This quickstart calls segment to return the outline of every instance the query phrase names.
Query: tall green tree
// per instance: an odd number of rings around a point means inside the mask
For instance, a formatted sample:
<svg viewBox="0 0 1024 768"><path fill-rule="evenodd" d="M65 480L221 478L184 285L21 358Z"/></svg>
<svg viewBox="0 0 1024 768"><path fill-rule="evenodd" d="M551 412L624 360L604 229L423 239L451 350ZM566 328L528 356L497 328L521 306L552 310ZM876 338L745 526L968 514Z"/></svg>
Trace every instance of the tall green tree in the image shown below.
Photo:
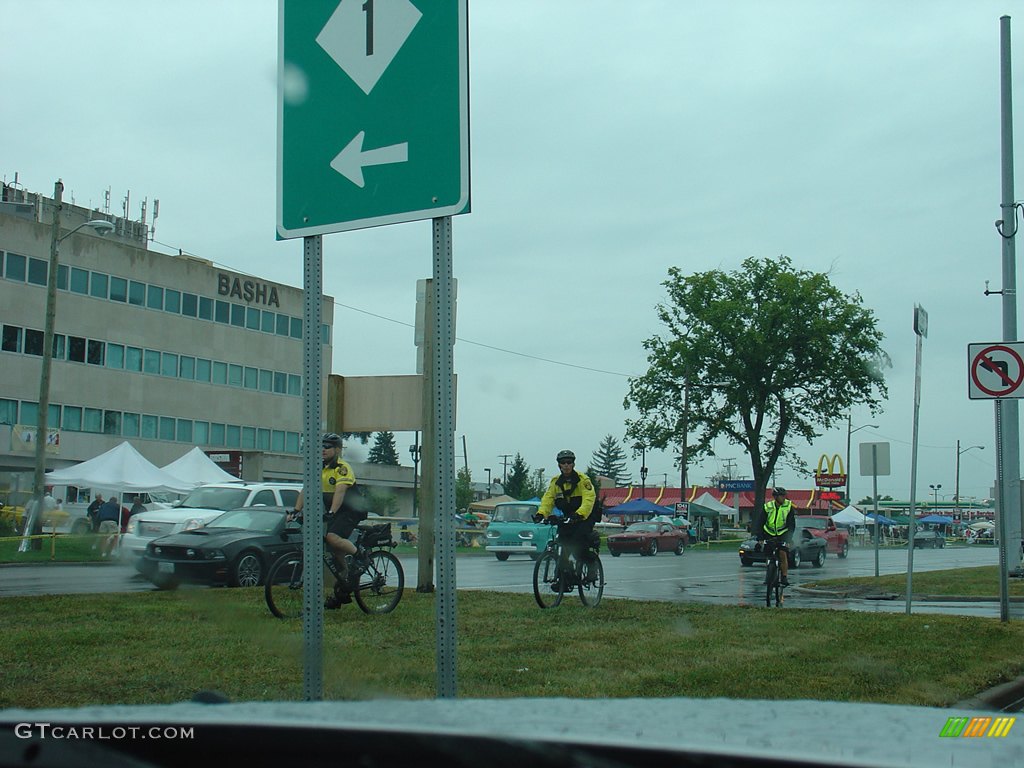
<svg viewBox="0 0 1024 768"><path fill-rule="evenodd" d="M611 434L607 434L602 440L598 448L594 453L590 464L587 469L588 474L600 475L612 479L617 487L628 486L631 482L631 473L626 471L627 458L621 445Z"/></svg>
<svg viewBox="0 0 1024 768"><path fill-rule="evenodd" d="M511 465L504 489L506 494L518 500L532 498L532 485L529 467L521 455L517 452Z"/></svg>
<svg viewBox="0 0 1024 768"><path fill-rule="evenodd" d="M624 407L634 407L641 416L627 422L627 436L661 449L680 444L684 428L689 435L688 456L710 455L713 440L722 437L747 450L756 487L755 508L763 505L766 486L780 461L800 470L807 467L796 451L796 442L811 442L825 430L840 424L853 405L863 404L876 414L888 392L880 370L889 359L880 346L882 338L873 312L863 306L860 294L844 295L825 274L794 269L788 257L745 260L738 271L713 270L686 276L673 266L665 283L669 300L656 308L666 333L645 340L649 367L644 375L630 380Z"/></svg>
<svg viewBox="0 0 1024 768"><path fill-rule="evenodd" d="M396 466L400 464L395 443L395 437L393 432L387 431L376 433L375 443L369 452L367 462L376 464Z"/></svg>
<svg viewBox="0 0 1024 768"><path fill-rule="evenodd" d="M464 466L458 469L456 477L455 489L456 501L456 509L459 513L466 511L474 500L474 492L472 486L472 481L471 472Z"/></svg>
<svg viewBox="0 0 1024 768"><path fill-rule="evenodd" d="M524 498L542 497L546 491L549 483L549 479L545 474L544 469L538 468L532 473L530 487L526 490L527 494Z"/></svg>

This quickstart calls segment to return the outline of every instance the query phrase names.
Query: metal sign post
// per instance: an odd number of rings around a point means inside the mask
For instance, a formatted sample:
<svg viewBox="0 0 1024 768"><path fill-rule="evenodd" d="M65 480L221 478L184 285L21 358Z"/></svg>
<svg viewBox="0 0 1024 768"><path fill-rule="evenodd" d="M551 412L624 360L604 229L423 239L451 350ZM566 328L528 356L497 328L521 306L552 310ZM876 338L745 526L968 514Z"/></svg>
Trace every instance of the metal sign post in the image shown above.
<svg viewBox="0 0 1024 768"><path fill-rule="evenodd" d="M915 388L914 393L911 479L908 536L908 559L905 604L906 614L911 614L912 596L912 583L915 527L917 467L921 386L921 374L923 339L928 335L928 316L923 307L915 304L913 325L916 338Z"/></svg>
<svg viewBox="0 0 1024 768"><path fill-rule="evenodd" d="M870 475L873 479L873 499L875 558L875 577L879 578L880 573L879 564L880 530L878 503L877 479L879 475L887 476L891 474L890 463L890 445L886 443L860 443L859 448L860 470L861 476Z"/></svg>

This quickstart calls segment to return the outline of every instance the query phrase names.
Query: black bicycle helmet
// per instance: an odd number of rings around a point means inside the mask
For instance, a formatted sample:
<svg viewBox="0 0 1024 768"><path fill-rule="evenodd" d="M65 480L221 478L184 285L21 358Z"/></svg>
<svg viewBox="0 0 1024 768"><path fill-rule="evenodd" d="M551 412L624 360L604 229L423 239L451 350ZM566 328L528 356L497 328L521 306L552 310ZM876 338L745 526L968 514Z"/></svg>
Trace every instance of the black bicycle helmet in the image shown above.
<svg viewBox="0 0 1024 768"><path fill-rule="evenodd" d="M772 493L773 496L786 496L787 492L785 488L781 487L774 487Z"/></svg>
<svg viewBox="0 0 1024 768"><path fill-rule="evenodd" d="M342 446L342 438L336 433L325 433L322 438L322 447L341 448Z"/></svg>
<svg viewBox="0 0 1024 768"><path fill-rule="evenodd" d="M576 458L574 453L570 450L563 450L558 452L556 459L559 463L566 460L570 461L575 462Z"/></svg>

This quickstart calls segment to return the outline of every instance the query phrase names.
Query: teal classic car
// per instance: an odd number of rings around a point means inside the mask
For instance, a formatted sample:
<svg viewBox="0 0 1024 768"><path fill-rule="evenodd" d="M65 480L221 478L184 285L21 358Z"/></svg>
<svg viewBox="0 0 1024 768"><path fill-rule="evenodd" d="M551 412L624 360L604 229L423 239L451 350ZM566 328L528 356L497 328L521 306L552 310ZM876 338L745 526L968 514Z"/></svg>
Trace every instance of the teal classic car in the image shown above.
<svg viewBox="0 0 1024 768"><path fill-rule="evenodd" d="M499 561L506 561L512 553L528 555L535 559L543 552L554 532L553 526L532 521L539 507L539 501L527 501L505 502L496 505L486 531L486 550L493 553Z"/></svg>

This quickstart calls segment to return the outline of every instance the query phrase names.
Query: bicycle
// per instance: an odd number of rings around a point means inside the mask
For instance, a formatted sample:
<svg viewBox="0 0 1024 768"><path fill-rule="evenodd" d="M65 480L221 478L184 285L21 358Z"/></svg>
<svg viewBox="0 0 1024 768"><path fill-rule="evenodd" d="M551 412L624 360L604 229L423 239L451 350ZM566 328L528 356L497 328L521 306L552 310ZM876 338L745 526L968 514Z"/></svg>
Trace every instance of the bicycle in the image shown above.
<svg viewBox="0 0 1024 768"><path fill-rule="evenodd" d="M779 537L770 537L763 544L766 557L766 607L771 607L773 598L777 607L781 607L784 601L784 587L781 583L781 569L779 557L780 545L783 540Z"/></svg>
<svg viewBox="0 0 1024 768"><path fill-rule="evenodd" d="M560 604L565 593L577 589L582 604L588 607L595 607L600 603L605 585L603 566L596 548L591 544L582 560L577 559L572 553L565 553L565 560L572 565L567 574L561 566L564 550L560 540L561 531L568 521L562 517L548 516L547 524L557 524L559 528L535 563L533 578L533 589L536 602L542 609L556 607Z"/></svg>
<svg viewBox="0 0 1024 768"><path fill-rule="evenodd" d="M349 557L348 581L356 604L365 614L384 614L393 611L402 597L405 578L400 560L389 550L397 544L392 540L390 523L356 528L362 532L356 543L357 552ZM303 573L303 552L299 552L284 555L275 562L268 573L265 584L265 600L271 612L280 619L301 618L304 604ZM339 573L331 551L324 545L323 565L338 581Z"/></svg>

